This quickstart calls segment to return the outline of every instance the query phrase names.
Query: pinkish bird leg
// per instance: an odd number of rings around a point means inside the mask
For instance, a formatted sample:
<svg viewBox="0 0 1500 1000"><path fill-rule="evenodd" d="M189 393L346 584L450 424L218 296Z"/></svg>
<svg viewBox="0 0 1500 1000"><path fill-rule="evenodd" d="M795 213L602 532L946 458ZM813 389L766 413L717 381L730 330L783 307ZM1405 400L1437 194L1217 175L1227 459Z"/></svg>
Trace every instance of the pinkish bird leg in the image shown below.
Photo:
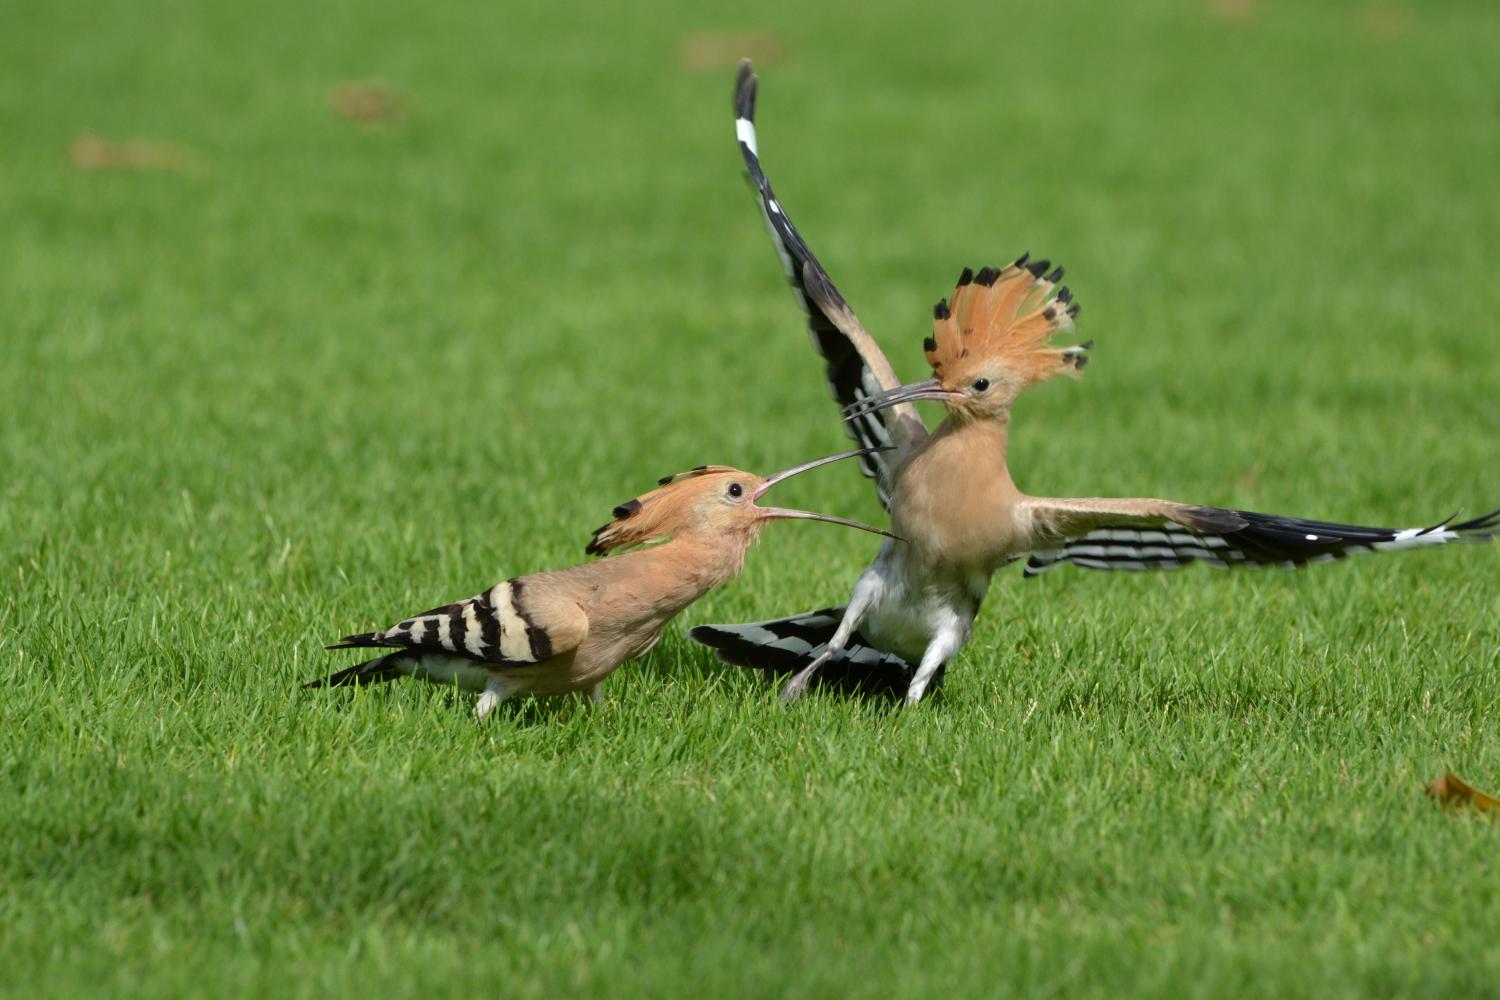
<svg viewBox="0 0 1500 1000"><path fill-rule="evenodd" d="M878 591L878 586L867 570L856 585L843 617L823 653L794 675L781 691L781 700L789 702L801 698L805 693L814 675L827 662L843 652L853 634L873 604Z"/></svg>
<svg viewBox="0 0 1500 1000"><path fill-rule="evenodd" d="M940 624L926 649L916 672L909 684L906 696L906 703L911 706L921 701L936 672L968 641L969 625L958 616L952 614L945 616L950 619Z"/></svg>
<svg viewBox="0 0 1500 1000"><path fill-rule="evenodd" d="M513 684L501 678L495 677L488 681L478 700L475 711L477 721L483 723L497 706L516 692L518 688Z"/></svg>

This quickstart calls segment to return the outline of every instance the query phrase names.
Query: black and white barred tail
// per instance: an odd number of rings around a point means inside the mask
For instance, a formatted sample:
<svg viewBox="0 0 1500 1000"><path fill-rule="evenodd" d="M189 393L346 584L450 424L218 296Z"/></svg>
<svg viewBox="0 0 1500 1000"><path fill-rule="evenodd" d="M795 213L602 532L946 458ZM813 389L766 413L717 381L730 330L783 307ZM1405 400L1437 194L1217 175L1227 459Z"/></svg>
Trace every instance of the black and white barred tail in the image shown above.
<svg viewBox="0 0 1500 1000"><path fill-rule="evenodd" d="M553 656L552 643L545 629L539 627L525 605L525 579L514 579L500 584L472 598L437 608L405 620L384 630L348 636L326 648L331 649L390 647L447 652L481 662L502 665L520 665L540 662Z"/></svg>
<svg viewBox="0 0 1500 1000"><path fill-rule="evenodd" d="M1484 541L1500 534L1500 510L1455 525L1452 518L1425 528L1391 529L1324 522L1244 511L1205 508L1209 511L1232 516L1239 526L1221 532L1197 531L1174 523L1158 527L1103 526L1066 541L1056 548L1031 554L1024 571L1029 578L1065 562L1088 569L1138 571L1172 569L1197 561L1220 568L1267 566L1289 568L1342 559L1354 554L1414 549L1461 541Z"/></svg>
<svg viewBox="0 0 1500 1000"><path fill-rule="evenodd" d="M822 653L840 623L845 609L841 606L766 621L735 625L701 625L688 632L692 639L715 650L719 659L729 664L758 669L774 675L795 673ZM866 693L903 695L915 670L902 658L875 648L856 632L843 652L820 668L817 683Z"/></svg>
<svg viewBox="0 0 1500 1000"><path fill-rule="evenodd" d="M392 680L412 673L411 654L403 651L383 655L336 672L327 677L302 684L304 688L343 686L362 686Z"/></svg>

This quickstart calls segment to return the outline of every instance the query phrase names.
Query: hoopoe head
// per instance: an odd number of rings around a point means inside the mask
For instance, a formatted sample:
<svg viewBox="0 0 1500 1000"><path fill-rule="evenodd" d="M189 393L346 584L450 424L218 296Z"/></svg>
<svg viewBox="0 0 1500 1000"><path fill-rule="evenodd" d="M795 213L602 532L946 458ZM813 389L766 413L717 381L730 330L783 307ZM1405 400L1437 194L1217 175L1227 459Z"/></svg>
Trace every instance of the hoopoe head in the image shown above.
<svg viewBox="0 0 1500 1000"><path fill-rule="evenodd" d="M889 532L858 522L829 515L793 509L758 506L757 501L775 485L802 472L877 449L863 449L828 456L764 478L729 466L707 465L660 479L656 489L613 508L614 519L595 531L585 553L598 556L642 544L661 541L691 533L704 533L748 546L766 522L775 519L802 519L826 521L894 538Z"/></svg>
<svg viewBox="0 0 1500 1000"><path fill-rule="evenodd" d="M950 302L941 300L934 309L934 332L924 343L925 356L933 371L933 378L904 385L861 401L845 411L851 417L913 400L930 399L942 401L957 415L980 418L1004 415L1026 387L1061 374L1076 376L1087 362L1086 350L1093 344L1056 348L1049 343L1057 333L1070 330L1080 309L1067 288L1057 286L1064 273L1060 266L1048 273L1049 261L1029 262L1027 254L1003 268L963 269Z"/></svg>

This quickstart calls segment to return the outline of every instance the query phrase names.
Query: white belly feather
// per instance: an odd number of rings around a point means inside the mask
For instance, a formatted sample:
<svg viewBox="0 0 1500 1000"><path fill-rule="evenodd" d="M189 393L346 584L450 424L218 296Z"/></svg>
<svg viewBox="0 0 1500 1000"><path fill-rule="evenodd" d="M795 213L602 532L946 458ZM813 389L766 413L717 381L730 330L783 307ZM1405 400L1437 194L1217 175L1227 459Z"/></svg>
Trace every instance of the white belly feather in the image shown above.
<svg viewBox="0 0 1500 1000"><path fill-rule="evenodd" d="M464 691L481 692L495 674L474 661L463 657L433 653L420 656L410 672L436 684L454 684Z"/></svg>
<svg viewBox="0 0 1500 1000"><path fill-rule="evenodd" d="M989 580L988 572L952 578L925 575L917 572L911 560L904 558L903 547L887 544L856 585L856 592L868 588L871 603L860 627L861 634L879 649L893 653L914 664L920 660L936 635L961 632L965 642Z"/></svg>

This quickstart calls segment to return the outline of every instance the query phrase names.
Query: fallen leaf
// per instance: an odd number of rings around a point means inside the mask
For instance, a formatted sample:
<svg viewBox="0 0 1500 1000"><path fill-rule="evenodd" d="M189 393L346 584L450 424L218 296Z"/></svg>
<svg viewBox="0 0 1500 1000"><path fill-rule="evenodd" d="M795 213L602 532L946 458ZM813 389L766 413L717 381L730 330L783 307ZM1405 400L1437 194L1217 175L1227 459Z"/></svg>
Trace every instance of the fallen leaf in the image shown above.
<svg viewBox="0 0 1500 1000"><path fill-rule="evenodd" d="M333 113L345 119L366 124L374 124L393 120L401 114L401 101L396 94L381 84L371 81L353 81L336 84L328 93L328 104Z"/></svg>
<svg viewBox="0 0 1500 1000"><path fill-rule="evenodd" d="M1249 466L1234 473L1232 481L1237 495L1243 495L1253 492L1258 486L1260 482L1262 469L1262 464L1258 461Z"/></svg>
<svg viewBox="0 0 1500 1000"><path fill-rule="evenodd" d="M743 58L750 58L758 67L773 65L781 60L783 47L779 39L769 30L737 32L705 31L690 33L681 37L677 50L679 64L683 69L694 72L713 71L735 68Z"/></svg>
<svg viewBox="0 0 1500 1000"><path fill-rule="evenodd" d="M75 168L86 170L178 170L187 168L197 161L196 153L175 142L136 139L118 141L106 139L87 133L82 133L76 137L69 149L69 158Z"/></svg>
<svg viewBox="0 0 1500 1000"><path fill-rule="evenodd" d="M1463 805L1470 806L1482 812L1487 812L1500 809L1500 800L1473 787L1451 772L1432 781L1426 787L1427 794L1444 805Z"/></svg>
<svg viewBox="0 0 1500 1000"><path fill-rule="evenodd" d="M1358 16L1359 27L1368 35L1383 40L1393 40L1402 36L1409 30L1410 20L1409 14L1403 6L1390 0L1374 0L1362 8Z"/></svg>
<svg viewBox="0 0 1500 1000"><path fill-rule="evenodd" d="M1252 20L1258 12L1258 0L1208 0L1208 11L1213 18L1222 22L1232 24L1245 24Z"/></svg>

